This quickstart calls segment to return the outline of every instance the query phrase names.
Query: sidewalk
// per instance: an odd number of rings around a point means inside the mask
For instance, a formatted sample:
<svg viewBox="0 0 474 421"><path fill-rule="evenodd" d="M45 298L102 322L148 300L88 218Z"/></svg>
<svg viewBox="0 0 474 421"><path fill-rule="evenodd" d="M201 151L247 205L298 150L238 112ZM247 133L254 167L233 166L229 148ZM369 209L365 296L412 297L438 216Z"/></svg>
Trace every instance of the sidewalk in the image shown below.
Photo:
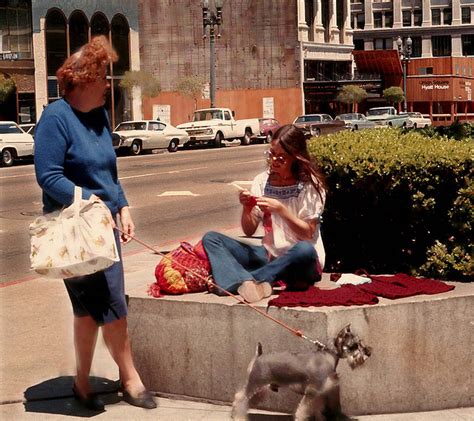
<svg viewBox="0 0 474 421"><path fill-rule="evenodd" d="M92 369L96 387L102 393L107 404L105 412L97 414L82 409L72 398L71 385L75 367L72 332L72 314L67 293L61 281L37 278L0 287L0 344L1 348L0 375L0 420L52 420L90 417L114 420L139 420L156 419L177 421L192 420L230 420L230 406L163 397L158 398L159 408L149 411L133 407L119 400L114 382L118 377L118 372L100 337ZM127 292L144 291L154 279L154 267L160 258L147 250L124 256ZM426 413L374 415L356 417L363 421L397 421L432 420L461 421L474 419L474 408L461 408ZM251 420L291 420L291 416L263 411L252 411ZM167 245L160 249L170 249L174 245Z"/></svg>

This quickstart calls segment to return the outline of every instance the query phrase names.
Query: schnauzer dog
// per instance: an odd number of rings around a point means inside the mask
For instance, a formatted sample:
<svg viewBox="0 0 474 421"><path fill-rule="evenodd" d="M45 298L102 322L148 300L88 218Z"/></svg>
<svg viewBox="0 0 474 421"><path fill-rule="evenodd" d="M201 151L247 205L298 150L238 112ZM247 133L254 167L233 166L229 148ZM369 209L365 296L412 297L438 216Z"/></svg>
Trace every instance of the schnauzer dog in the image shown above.
<svg viewBox="0 0 474 421"><path fill-rule="evenodd" d="M256 353L248 368L248 377L246 385L235 396L232 411L233 418L239 420L246 420L250 400L255 401L260 400L268 389L277 392L279 388L286 386L303 396L295 413L295 421L303 421L313 417L318 421L326 420L326 416L330 419L349 419L341 412L338 377L336 370L339 359L347 359L349 366L353 369L363 364L371 354L371 348L364 345L358 337L351 332L349 324L338 333L334 341L334 349L330 349L321 344L316 351L297 353L282 352L262 355L262 345L258 343Z"/></svg>

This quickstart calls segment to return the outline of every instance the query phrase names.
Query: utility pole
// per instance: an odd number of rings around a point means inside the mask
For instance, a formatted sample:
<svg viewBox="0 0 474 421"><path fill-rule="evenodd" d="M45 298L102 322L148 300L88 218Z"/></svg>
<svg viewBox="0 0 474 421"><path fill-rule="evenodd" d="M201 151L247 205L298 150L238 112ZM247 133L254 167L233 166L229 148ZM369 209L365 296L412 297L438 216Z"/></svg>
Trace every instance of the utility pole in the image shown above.
<svg viewBox="0 0 474 421"><path fill-rule="evenodd" d="M399 55L402 62L403 68L403 89L404 95L403 110L406 114L407 110L407 65L410 61L410 59L412 52L412 40L409 36L404 43L400 36L399 36L396 42L397 44Z"/></svg>

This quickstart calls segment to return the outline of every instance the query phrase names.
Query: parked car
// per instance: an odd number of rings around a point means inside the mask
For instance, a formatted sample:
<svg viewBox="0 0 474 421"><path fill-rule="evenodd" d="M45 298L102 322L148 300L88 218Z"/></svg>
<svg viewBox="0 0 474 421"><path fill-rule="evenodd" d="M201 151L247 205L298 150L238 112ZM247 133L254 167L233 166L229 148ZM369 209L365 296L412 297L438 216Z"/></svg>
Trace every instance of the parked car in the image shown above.
<svg viewBox="0 0 474 421"><path fill-rule="evenodd" d="M376 122L379 127L394 127L406 129L408 127L408 123L409 117L408 113L399 113L401 114L390 115L384 119Z"/></svg>
<svg viewBox="0 0 474 421"><path fill-rule="evenodd" d="M392 106L386 106L384 107L374 107L369 109L366 114L368 120L369 120L381 125L385 125L382 123L388 118L392 116L396 116L398 113L396 109Z"/></svg>
<svg viewBox="0 0 474 421"><path fill-rule="evenodd" d="M15 160L32 156L34 152L34 141L32 136L21 129L15 121L0 121L0 136L1 166L8 167L12 166Z"/></svg>
<svg viewBox="0 0 474 421"><path fill-rule="evenodd" d="M408 112L408 118L406 127L409 128L414 128L414 129L427 127L432 125L431 119L423 116L420 112Z"/></svg>
<svg viewBox="0 0 474 421"><path fill-rule="evenodd" d="M374 128L376 125L376 123L367 119L366 116L360 113L347 113L336 116L335 120L340 120L344 121L346 128L353 131L370 128Z"/></svg>
<svg viewBox="0 0 474 421"><path fill-rule="evenodd" d="M281 125L280 125L279 121L273 118L260 118L259 121L260 126L260 130L258 134L255 134L252 138L266 143L270 143L273 137L273 135L276 131Z"/></svg>
<svg viewBox="0 0 474 421"><path fill-rule="evenodd" d="M341 120L333 120L331 116L327 114L305 114L297 117L293 122L293 124L302 129L308 139L313 136L316 137L325 134L338 132L339 131L345 129L345 122Z"/></svg>
<svg viewBox="0 0 474 421"><path fill-rule="evenodd" d="M186 131L175 127L170 124L161 121L149 120L142 120L140 121L128 121L120 123L115 129L112 137L115 149L126 148L133 155L139 155L142 151L163 148L167 148L169 152L176 152L179 144L183 144L189 141L189 137ZM121 136L118 141L116 135Z"/></svg>
<svg viewBox="0 0 474 421"><path fill-rule="evenodd" d="M26 123L24 124L20 124L19 127L24 131L29 134L31 134L34 138L34 132L36 124L34 123Z"/></svg>

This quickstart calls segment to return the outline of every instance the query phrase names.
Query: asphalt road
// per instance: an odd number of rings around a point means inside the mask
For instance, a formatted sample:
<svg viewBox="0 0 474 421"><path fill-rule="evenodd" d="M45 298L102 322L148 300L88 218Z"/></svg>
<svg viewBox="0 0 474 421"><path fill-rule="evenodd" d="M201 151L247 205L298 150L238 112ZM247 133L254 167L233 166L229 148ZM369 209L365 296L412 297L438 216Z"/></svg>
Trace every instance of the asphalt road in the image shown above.
<svg viewBox="0 0 474 421"><path fill-rule="evenodd" d="M263 153L267 148L264 144L239 147L237 142L220 149L180 150L172 154L167 152L131 157L118 157L119 177L132 209L132 214L137 227L136 236L145 242L166 251L166 245L182 239L196 237L211 229L219 230L239 226L240 206L237 199L237 189L228 184L237 181L248 182L265 167ZM14 281L33 275L29 268L29 242L28 227L31 221L42 212L41 191L36 183L33 165L23 164L9 168L0 168L0 282ZM132 242L123 249L125 253L143 249L142 245Z"/></svg>

